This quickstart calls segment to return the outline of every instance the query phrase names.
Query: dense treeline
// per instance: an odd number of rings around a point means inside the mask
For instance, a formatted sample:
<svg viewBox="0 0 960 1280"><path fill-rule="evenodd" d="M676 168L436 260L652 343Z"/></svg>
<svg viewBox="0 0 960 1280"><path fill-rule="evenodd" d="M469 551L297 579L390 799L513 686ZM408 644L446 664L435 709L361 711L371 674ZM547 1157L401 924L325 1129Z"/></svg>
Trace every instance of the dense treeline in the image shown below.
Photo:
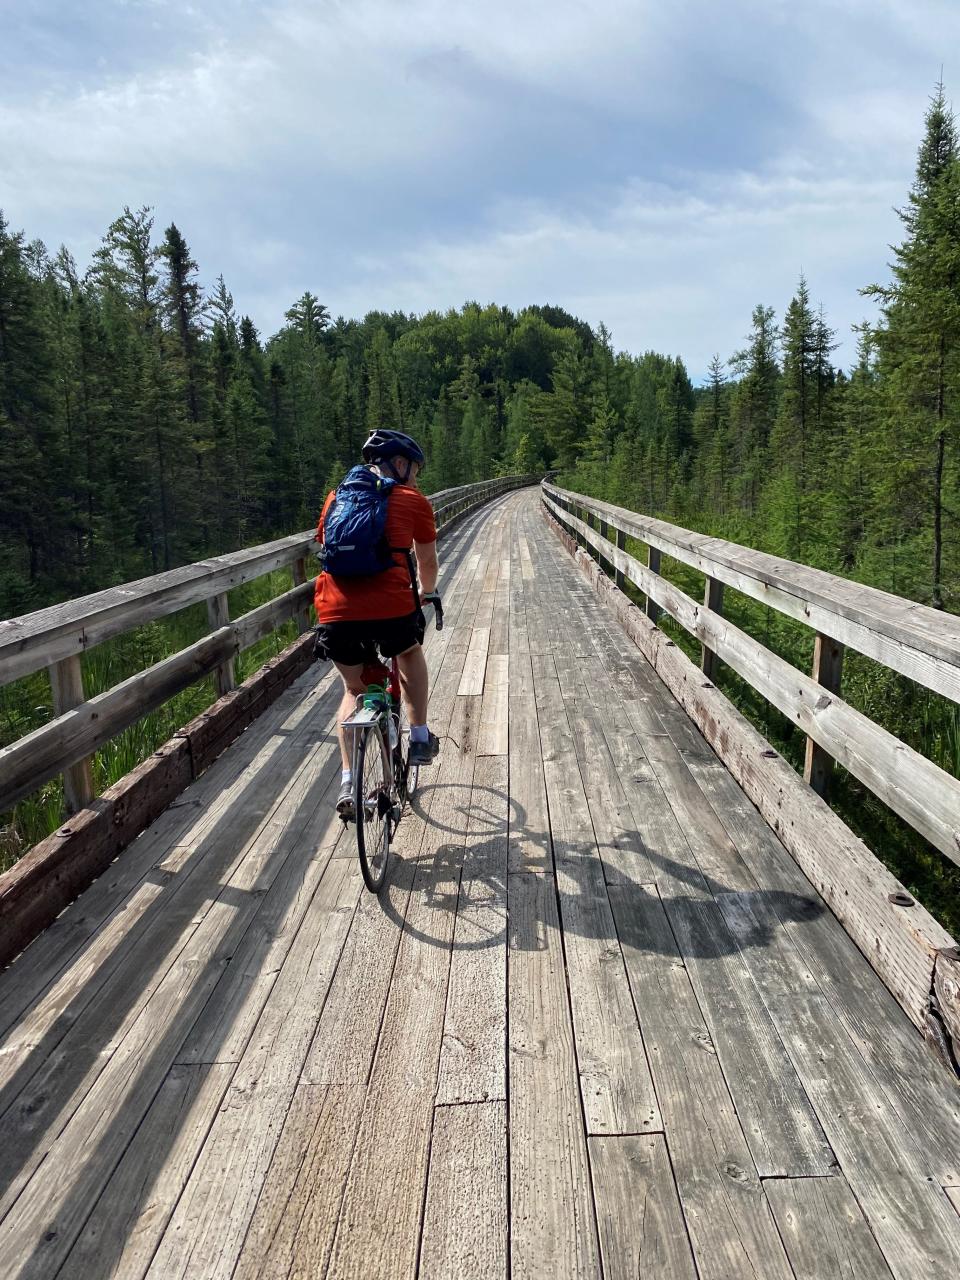
<svg viewBox="0 0 960 1280"><path fill-rule="evenodd" d="M423 439L431 453L425 486L431 491L556 458L572 463L579 429L604 361L612 359L605 333L598 344L588 326L556 307L530 307L517 315L506 308L468 304L458 312L415 316L373 313L361 321L336 320L310 291L292 303L281 331L264 343L249 316L239 316L223 278L204 294L187 243L173 224L156 244L151 212L127 208L108 230L91 266L82 274L66 248L53 255L0 220L0 612L7 617L56 600L307 527L316 519L323 494L357 455L364 436L375 426L401 427Z"/></svg>

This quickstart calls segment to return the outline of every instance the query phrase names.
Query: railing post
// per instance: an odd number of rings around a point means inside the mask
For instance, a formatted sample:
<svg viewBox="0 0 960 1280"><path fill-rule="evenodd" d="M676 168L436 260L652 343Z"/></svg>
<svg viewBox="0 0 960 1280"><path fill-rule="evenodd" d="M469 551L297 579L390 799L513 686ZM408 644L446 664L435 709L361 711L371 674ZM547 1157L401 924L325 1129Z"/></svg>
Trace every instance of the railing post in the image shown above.
<svg viewBox="0 0 960 1280"><path fill-rule="evenodd" d="M842 676L843 644L818 632L815 636L812 677L830 693L839 694ZM811 738L807 736L804 773L804 780L823 798L827 797L834 762L832 757Z"/></svg>
<svg viewBox="0 0 960 1280"><path fill-rule="evenodd" d="M615 543L617 548L622 551L625 551L626 545L626 533L618 527L615 531ZM626 583L626 578L624 573L618 566L615 571L615 583L617 588L622 591L625 591Z"/></svg>
<svg viewBox="0 0 960 1280"><path fill-rule="evenodd" d="M308 579L306 557L299 557L293 563L293 582L295 587L306 583ZM298 611L295 616L298 634L303 635L310 627L309 612L309 604Z"/></svg>
<svg viewBox="0 0 960 1280"><path fill-rule="evenodd" d="M54 714L58 717L86 701L83 683L81 660L78 655L72 655L50 666L49 671L52 693ZM86 807L94 797L92 769L92 757L86 757L66 769L63 776L66 807L68 813L73 814Z"/></svg>
<svg viewBox="0 0 960 1280"><path fill-rule="evenodd" d="M600 535L605 541L609 541L609 528L606 520L601 517L599 520L599 531ZM609 573L610 563L609 559L605 557L601 554L597 555L601 567L605 573Z"/></svg>
<svg viewBox="0 0 960 1280"><path fill-rule="evenodd" d="M661 553L658 548L648 545L647 566L651 573L660 574ZM646 614L651 621L656 623L662 611L648 593L645 610Z"/></svg>
<svg viewBox="0 0 960 1280"><path fill-rule="evenodd" d="M718 615L722 614L724 583L707 575L704 596L704 607ZM702 643L701 666L702 672L708 680L715 681L715 676L718 660L716 654Z"/></svg>
<svg viewBox="0 0 960 1280"><path fill-rule="evenodd" d="M227 593L222 593L207 600L208 619L211 631L215 631L228 624L230 620ZM219 696L221 696L237 688L235 659L230 658L216 668L216 679Z"/></svg>

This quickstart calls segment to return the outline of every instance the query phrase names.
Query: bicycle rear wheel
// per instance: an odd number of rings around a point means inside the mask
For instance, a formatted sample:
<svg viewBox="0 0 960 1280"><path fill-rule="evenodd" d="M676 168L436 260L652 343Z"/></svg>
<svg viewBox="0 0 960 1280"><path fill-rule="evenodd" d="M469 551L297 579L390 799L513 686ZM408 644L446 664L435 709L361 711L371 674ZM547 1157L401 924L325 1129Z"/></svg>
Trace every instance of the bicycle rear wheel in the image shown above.
<svg viewBox="0 0 960 1280"><path fill-rule="evenodd" d="M379 892L385 880L388 862L393 819L392 780L382 735L379 725L371 725L362 730L357 747L356 780L356 821L357 841L360 865L365 884L371 892Z"/></svg>

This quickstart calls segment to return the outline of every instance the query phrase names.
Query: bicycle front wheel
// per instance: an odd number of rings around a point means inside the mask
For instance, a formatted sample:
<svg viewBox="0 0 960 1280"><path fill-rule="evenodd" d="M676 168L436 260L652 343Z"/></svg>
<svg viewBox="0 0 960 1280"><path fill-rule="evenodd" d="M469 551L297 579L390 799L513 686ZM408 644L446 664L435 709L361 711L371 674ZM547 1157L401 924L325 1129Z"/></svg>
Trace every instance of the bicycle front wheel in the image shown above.
<svg viewBox="0 0 960 1280"><path fill-rule="evenodd" d="M372 892L377 893L384 884L389 856L393 803L391 793L391 771L388 767L387 755L379 725L372 725L362 731L357 745L356 782L356 833L361 871L367 888Z"/></svg>

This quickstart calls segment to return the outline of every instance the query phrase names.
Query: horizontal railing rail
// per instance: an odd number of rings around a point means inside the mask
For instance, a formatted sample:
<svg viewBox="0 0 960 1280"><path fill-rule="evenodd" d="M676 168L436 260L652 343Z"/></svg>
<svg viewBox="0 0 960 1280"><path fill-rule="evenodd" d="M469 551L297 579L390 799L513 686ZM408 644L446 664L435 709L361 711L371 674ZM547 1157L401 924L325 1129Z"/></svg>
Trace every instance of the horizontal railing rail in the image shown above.
<svg viewBox="0 0 960 1280"><path fill-rule="evenodd" d="M0 687L48 667L53 695L54 719L0 751L0 813L54 777L63 773L67 808L73 813L93 800L92 755L101 746L199 679L215 671L220 695L236 688L236 659L245 650L293 617L301 633L308 629L315 577L308 572L308 558L316 549L314 529L269 543L198 562L0 622ZM202 601L207 604L210 634L108 690L88 699L84 691L81 656L105 641ZM506 491L536 482L540 476L512 476L442 491L431 497L440 533L468 512ZM236 619L229 619L228 591L278 569L293 569L294 587Z"/></svg>
<svg viewBox="0 0 960 1280"><path fill-rule="evenodd" d="M717 661L723 661L808 737L804 779L825 796L833 761L837 761L940 851L960 865L960 782L843 700L840 694L843 650L846 645L956 701L960 701L960 618L835 576L715 538L710 538L543 482L541 495L548 510L587 548L613 568L618 586L629 580L646 596L646 615L656 622L661 609L701 643L701 670L712 681ZM815 633L814 670L809 677L723 617L723 586L728 586L809 626ZM666 555L705 574L704 602L697 602L660 575L660 555ZM625 550L627 536L647 544L646 565Z"/></svg>

